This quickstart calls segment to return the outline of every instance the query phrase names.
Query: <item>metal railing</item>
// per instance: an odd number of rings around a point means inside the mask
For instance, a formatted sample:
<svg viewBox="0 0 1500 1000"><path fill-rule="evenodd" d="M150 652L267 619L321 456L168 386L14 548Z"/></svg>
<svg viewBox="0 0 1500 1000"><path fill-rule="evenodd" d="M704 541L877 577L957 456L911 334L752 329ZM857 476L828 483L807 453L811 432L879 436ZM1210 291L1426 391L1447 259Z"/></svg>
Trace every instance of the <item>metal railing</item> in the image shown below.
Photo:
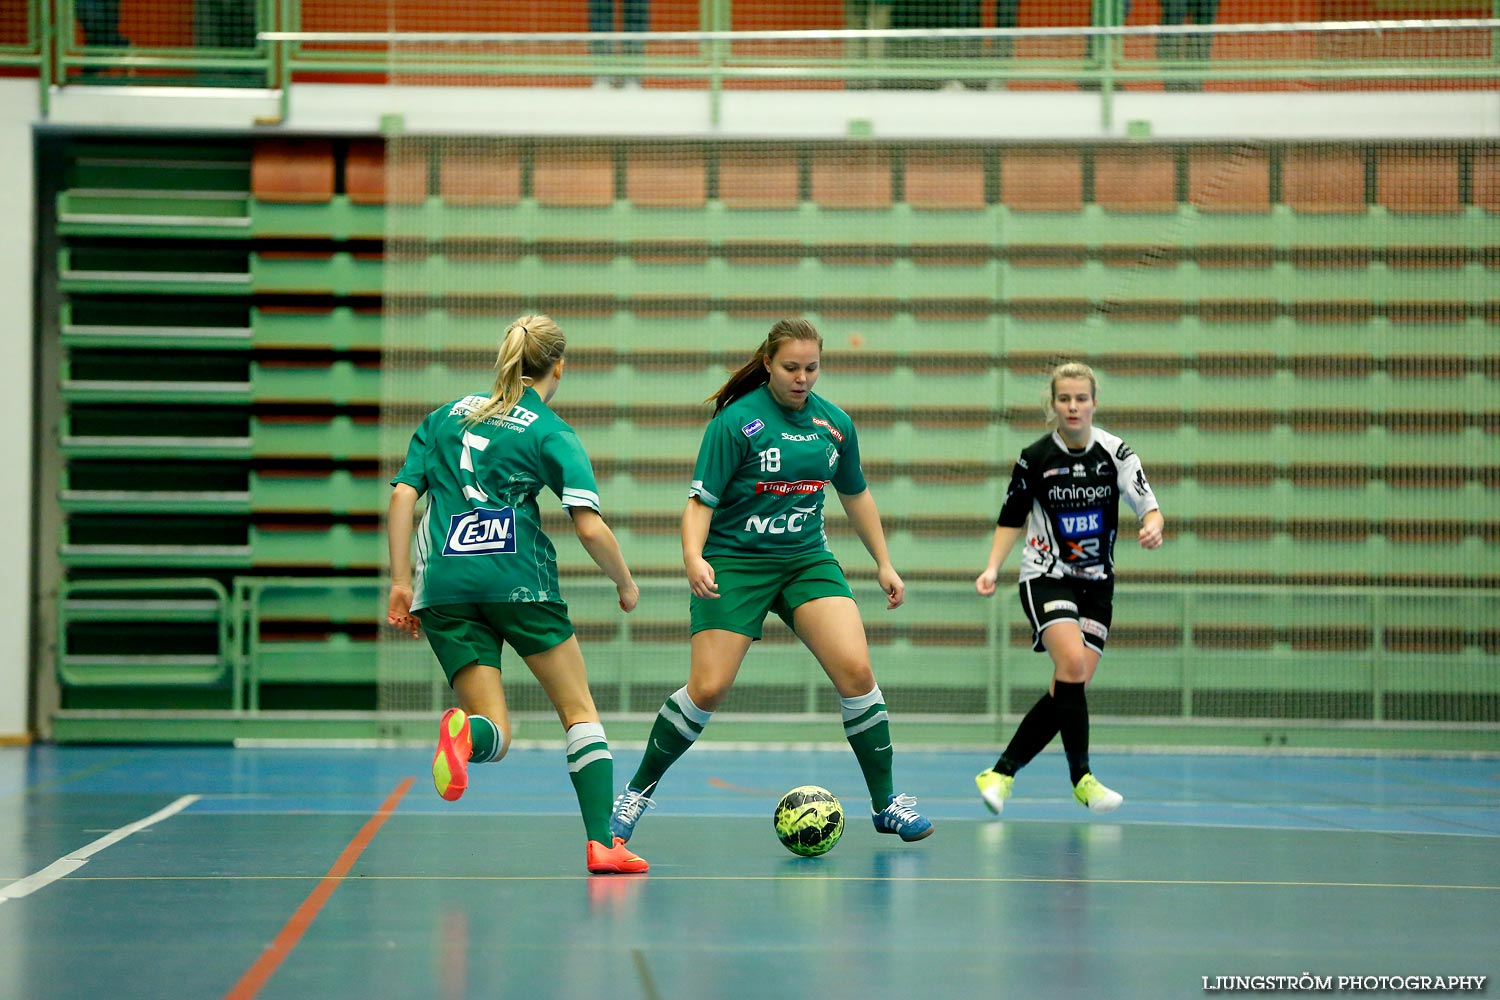
<svg viewBox="0 0 1500 1000"><path fill-rule="evenodd" d="M854 87L1066 81L1100 92L1107 120L1110 95L1131 82L1156 81L1187 87L1210 81L1329 83L1368 80L1500 82L1500 0L1492 0L1490 18L1232 24L1124 26L1122 0L1095 0L1091 26L1077 27L913 30L727 31L729 3L705 0L699 13L702 31L630 33L473 33L304 32L301 0L251 0L257 33L225 42L224 33L200 25L194 37L180 24L175 33L191 37L191 44L147 46L91 42L81 29L80 0L29 0L24 41L0 44L0 65L36 67L46 94L53 85L238 85L287 90L299 74L376 75L398 80L532 76L559 79L602 76L668 78L701 84L716 105L725 86L738 80L765 83L840 82ZM1439 57L1371 55L1352 45L1345 51L1205 59L1166 49L1141 54L1142 40L1215 39L1285 36L1326 39L1353 33L1369 39L1424 31L1487 32L1488 50ZM1011 57L1017 42L1076 40L1075 55ZM600 55L589 43L617 43L622 54Z"/></svg>
<svg viewBox="0 0 1500 1000"><path fill-rule="evenodd" d="M1500 631L1493 630L1495 595L1466 589L1132 584L1122 589L1109 654L1093 689L1100 718L1148 716L1179 720L1256 719L1257 696L1292 695L1315 707L1303 719L1379 725L1414 722L1496 729L1492 706L1500 697ZM376 641L332 642L322 635L303 641L269 641L261 635L264 622L298 621L364 630L383 627L384 582L374 577L245 577L228 589L211 579L151 579L84 582L67 585L59 597L58 677L64 689L95 687L195 688L220 692L228 711L256 715L265 683L378 683ZM1027 627L1009 592L982 602L968 586L924 584L910 589L907 607L887 616L882 597L866 606L865 626L878 636L871 653L886 687L951 688L955 719L999 719L1019 711L1014 692L1023 699L1046 682L1048 664L1030 651ZM626 617L613 608L613 587L589 579L569 586L573 618L593 633L586 643L593 683L615 689L619 714L652 714L660 701L659 682L633 675L644 664L659 673L662 646L681 646L680 671L687 670L685 589L678 578L643 578L643 610ZM70 628L74 625L202 626L216 638L195 653L154 654L119 646L106 654L79 654ZM801 648L772 640L753 649L742 676L747 693L773 673L776 684L793 677L810 716L827 692L827 680ZM411 644L412 676L403 681L430 688L436 704L447 694L423 643ZM1385 706L1425 698L1429 711L1392 717ZM523 670L506 674L518 692L535 683ZM734 711L757 712L753 692ZM632 685L651 690L632 697ZM1470 704L1467 715L1451 705Z"/></svg>

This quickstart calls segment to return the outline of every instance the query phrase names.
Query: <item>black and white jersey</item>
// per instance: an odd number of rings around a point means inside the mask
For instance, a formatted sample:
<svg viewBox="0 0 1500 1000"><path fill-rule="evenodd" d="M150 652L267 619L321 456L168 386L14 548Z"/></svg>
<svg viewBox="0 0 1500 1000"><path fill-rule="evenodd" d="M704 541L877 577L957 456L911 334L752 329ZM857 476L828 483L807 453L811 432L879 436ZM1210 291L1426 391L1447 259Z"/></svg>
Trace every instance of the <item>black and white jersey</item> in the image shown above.
<svg viewBox="0 0 1500 1000"><path fill-rule="evenodd" d="M1022 582L1042 576L1106 581L1113 578L1113 551L1118 529L1119 503L1122 496L1140 518L1159 506L1137 455L1118 437L1094 427L1088 447L1078 451L1070 450L1055 431L1024 448L1016 464L998 519L999 526L1026 528L1026 542L1020 576Z"/></svg>

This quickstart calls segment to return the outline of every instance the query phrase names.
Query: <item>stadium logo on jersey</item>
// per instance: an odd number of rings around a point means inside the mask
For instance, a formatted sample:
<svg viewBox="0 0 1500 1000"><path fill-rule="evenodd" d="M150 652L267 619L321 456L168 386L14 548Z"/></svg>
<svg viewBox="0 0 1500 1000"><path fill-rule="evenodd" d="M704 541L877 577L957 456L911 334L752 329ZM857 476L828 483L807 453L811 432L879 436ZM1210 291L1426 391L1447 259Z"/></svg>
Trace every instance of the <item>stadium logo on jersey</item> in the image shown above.
<svg viewBox="0 0 1500 1000"><path fill-rule="evenodd" d="M1097 508L1075 512L1056 515L1061 535L1065 538L1077 538L1097 535L1103 531L1102 511Z"/></svg>
<svg viewBox="0 0 1500 1000"><path fill-rule="evenodd" d="M826 428L831 436L842 444L844 437L830 422L820 418L812 418L812 424Z"/></svg>
<svg viewBox="0 0 1500 1000"><path fill-rule="evenodd" d="M499 510L480 508L451 516L442 554L452 556L512 554L517 551L514 508L506 507Z"/></svg>
<svg viewBox="0 0 1500 1000"><path fill-rule="evenodd" d="M1056 502L1069 501L1080 501L1089 502L1103 500L1109 496L1111 487L1106 485L1090 486L1068 485L1052 485L1048 492L1049 499Z"/></svg>
<svg viewBox="0 0 1500 1000"><path fill-rule="evenodd" d="M1068 467L1060 467L1046 470L1042 473L1042 478L1047 478L1067 474L1072 470Z"/></svg>
<svg viewBox="0 0 1500 1000"><path fill-rule="evenodd" d="M781 432L781 440L799 442L816 441L821 440L820 436L816 433L806 434L794 434L786 432Z"/></svg>
<svg viewBox="0 0 1500 1000"><path fill-rule="evenodd" d="M747 520L743 530L760 534L801 533L808 517L817 511L816 507L805 508L794 507L792 512L784 513L767 518L752 514Z"/></svg>
<svg viewBox="0 0 1500 1000"><path fill-rule="evenodd" d="M761 419L758 418L741 427L741 431L747 438L752 437L764 429L765 425Z"/></svg>
<svg viewBox="0 0 1500 1000"><path fill-rule="evenodd" d="M793 482L781 481L757 482L755 490L756 494L770 493L780 495L805 494L812 494L820 492L825 484L826 480L802 480Z"/></svg>

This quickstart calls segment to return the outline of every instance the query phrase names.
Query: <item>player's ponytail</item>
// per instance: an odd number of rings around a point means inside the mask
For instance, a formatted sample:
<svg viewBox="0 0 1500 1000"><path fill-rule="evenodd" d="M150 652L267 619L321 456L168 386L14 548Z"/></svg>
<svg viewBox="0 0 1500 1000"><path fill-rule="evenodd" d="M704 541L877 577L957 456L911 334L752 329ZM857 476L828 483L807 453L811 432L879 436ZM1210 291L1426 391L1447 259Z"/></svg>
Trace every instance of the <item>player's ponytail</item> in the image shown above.
<svg viewBox="0 0 1500 1000"><path fill-rule="evenodd" d="M726 382L713 394L705 400L714 402L714 415L736 400L770 381L766 363L774 357L782 344L792 340L815 341L821 351L823 344L822 338L813 324L804 318L778 320L747 363L731 374Z"/></svg>
<svg viewBox="0 0 1500 1000"><path fill-rule="evenodd" d="M1057 381L1070 378L1089 380L1091 388L1091 394L1097 402L1098 392L1097 378L1091 367L1080 362L1067 362L1057 365L1051 372L1047 389L1042 398L1042 406L1046 423L1049 427L1057 424L1058 416L1053 404Z"/></svg>
<svg viewBox="0 0 1500 1000"><path fill-rule="evenodd" d="M558 325L548 316L535 314L517 318L507 329L501 341L496 364L496 377L489 400L482 407L465 417L467 423L475 424L490 418L507 414L520 400L527 385L547 374L563 356L567 341Z"/></svg>

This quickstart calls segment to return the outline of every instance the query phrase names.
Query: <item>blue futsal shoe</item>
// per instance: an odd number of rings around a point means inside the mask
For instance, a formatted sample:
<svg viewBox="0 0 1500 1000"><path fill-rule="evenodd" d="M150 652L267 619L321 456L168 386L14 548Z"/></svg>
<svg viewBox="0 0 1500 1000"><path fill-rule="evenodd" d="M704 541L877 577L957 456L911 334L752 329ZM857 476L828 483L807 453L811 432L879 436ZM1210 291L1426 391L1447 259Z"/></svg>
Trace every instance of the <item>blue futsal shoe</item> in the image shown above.
<svg viewBox="0 0 1500 1000"><path fill-rule="evenodd" d="M654 801L646 796L646 792L634 790L627 787L614 801L609 823L611 834L622 842L628 842L633 833L634 827L646 809L656 806Z"/></svg>
<svg viewBox="0 0 1500 1000"><path fill-rule="evenodd" d="M932 823L915 810L915 798L908 795L893 794L884 810L875 813L872 806L872 822L877 833L898 834L904 842L911 842L923 839L931 834L934 828Z"/></svg>

